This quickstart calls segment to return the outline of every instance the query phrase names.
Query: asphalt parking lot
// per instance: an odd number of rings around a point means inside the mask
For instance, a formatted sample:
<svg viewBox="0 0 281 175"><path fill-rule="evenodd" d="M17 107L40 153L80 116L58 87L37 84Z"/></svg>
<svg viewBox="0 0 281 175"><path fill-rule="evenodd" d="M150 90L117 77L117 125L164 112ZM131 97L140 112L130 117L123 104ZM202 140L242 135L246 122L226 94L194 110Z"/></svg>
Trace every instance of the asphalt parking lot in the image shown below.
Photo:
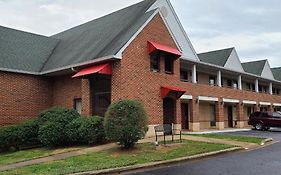
<svg viewBox="0 0 281 175"><path fill-rule="evenodd" d="M163 167L159 167L145 170L139 170L135 172L128 172L122 174L148 175L254 175L252 174L259 175L269 174L272 175L281 175L280 166L281 168L281 129L274 128L269 131L256 131L254 130L241 132L229 133L222 133L225 134L236 135L255 136L269 138L273 138L276 143L268 145L268 146L254 150L247 150L225 154L198 160L183 162L181 163Z"/></svg>

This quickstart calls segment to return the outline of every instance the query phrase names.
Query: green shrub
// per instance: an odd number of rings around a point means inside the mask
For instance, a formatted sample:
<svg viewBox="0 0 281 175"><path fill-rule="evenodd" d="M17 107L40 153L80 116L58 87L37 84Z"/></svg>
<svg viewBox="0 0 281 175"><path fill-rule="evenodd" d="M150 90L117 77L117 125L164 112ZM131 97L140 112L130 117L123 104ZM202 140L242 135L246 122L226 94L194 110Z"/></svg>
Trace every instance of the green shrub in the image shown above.
<svg viewBox="0 0 281 175"><path fill-rule="evenodd" d="M68 138L69 142L73 144L95 144L102 143L105 139L105 134L103 124L103 119L100 117L82 117L74 120L66 126L66 131Z"/></svg>
<svg viewBox="0 0 281 175"><path fill-rule="evenodd" d="M110 140L118 142L122 147L127 148L133 147L138 140L144 138L145 135L148 129L147 122L147 115L142 104L138 102L131 100L123 100L111 105L105 115L105 127L106 135Z"/></svg>
<svg viewBox="0 0 281 175"><path fill-rule="evenodd" d="M72 140L69 140L68 137L66 129L67 125L72 122L72 121L81 117L79 113L75 110L74 109L70 109L54 107L41 113L38 118L40 124L39 131L39 138L42 143L46 146L65 146L71 144L72 144Z"/></svg>
<svg viewBox="0 0 281 175"><path fill-rule="evenodd" d="M80 115L75 109L71 109L56 107L49 109L44 111L39 114L38 119L41 124L43 124L46 122L52 122L65 123L67 124L73 120L80 117Z"/></svg>
<svg viewBox="0 0 281 175"><path fill-rule="evenodd" d="M39 145L40 143L38 139L38 130L39 128L37 120L32 120L27 122L20 125L16 125L4 127L0 128L0 151L7 151L11 149L14 149L19 150L24 147L30 147Z"/></svg>
<svg viewBox="0 0 281 175"><path fill-rule="evenodd" d="M39 131L39 139L43 145L51 147L58 146L66 145L65 138L65 134L63 131L64 129L60 123L54 122L47 122L43 124L45 125L40 126Z"/></svg>
<svg viewBox="0 0 281 175"><path fill-rule="evenodd" d="M39 124L38 120L30 120L19 126L20 128L20 133L18 133L21 139L21 143L22 143L21 147L23 147L36 146L41 144L39 139L38 136L39 128Z"/></svg>
<svg viewBox="0 0 281 175"><path fill-rule="evenodd" d="M91 117L85 118L84 122L82 122L82 124L78 130L79 133L81 138L82 143L89 144L96 144L104 142L105 138L105 133L103 123L103 118L95 116L96 117Z"/></svg>
<svg viewBox="0 0 281 175"><path fill-rule="evenodd" d="M80 132L79 134L79 129L84 122L85 122L86 118L82 117L75 119L66 126L65 131L69 142L73 144L80 144L82 139L81 136Z"/></svg>

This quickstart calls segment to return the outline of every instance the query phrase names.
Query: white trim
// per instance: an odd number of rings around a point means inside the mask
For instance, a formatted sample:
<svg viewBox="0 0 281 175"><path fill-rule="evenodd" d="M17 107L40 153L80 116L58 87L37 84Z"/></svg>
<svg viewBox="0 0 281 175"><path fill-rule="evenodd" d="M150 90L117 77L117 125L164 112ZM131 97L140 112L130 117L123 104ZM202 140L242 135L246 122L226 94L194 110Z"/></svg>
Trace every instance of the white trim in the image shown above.
<svg viewBox="0 0 281 175"><path fill-rule="evenodd" d="M52 73L64 70L69 69L76 67L83 66L85 65L97 63L103 61L114 59L121 59L118 56L114 55L109 55L111 56L107 56L103 57L88 61L82 63L74 64L68 66L62 67L55 69L54 69L47 71L40 72L40 75L45 74Z"/></svg>
<svg viewBox="0 0 281 175"><path fill-rule="evenodd" d="M272 104L269 102L260 102L258 103L262 106L270 106Z"/></svg>
<svg viewBox="0 0 281 175"><path fill-rule="evenodd" d="M156 15L156 14L160 12L159 8L158 10L157 8L156 10L149 18L139 29L128 41L117 53L116 56L117 56L121 58L122 58L122 55L124 51L133 41L141 32L150 22Z"/></svg>
<svg viewBox="0 0 281 175"><path fill-rule="evenodd" d="M182 25L182 24L179 19L179 17L178 17L176 12L175 11L175 10L172 5L170 1L168 0L166 0L171 9L173 14L176 19L177 22L183 33L185 37L188 42L188 43L192 50L195 57L196 57L197 61L198 61L200 60L197 54L197 53L194 48L193 45L190 40L183 26Z"/></svg>
<svg viewBox="0 0 281 175"><path fill-rule="evenodd" d="M258 103L256 101L244 100L243 99L243 104L256 105Z"/></svg>
<svg viewBox="0 0 281 175"><path fill-rule="evenodd" d="M0 68L0 71L6 72L17 73L25 74L32 75L41 75L41 73L37 72L25 71L12 69L4 68Z"/></svg>
<svg viewBox="0 0 281 175"><path fill-rule="evenodd" d="M236 73L240 73L241 75L245 75L263 80L274 82L281 84L281 81L274 79L274 80L263 77L253 74L245 72L241 72L228 68L212 64L196 60L184 57L180 58L181 60L182 61L193 62L191 63L199 64L212 67L212 68L216 68L220 70L231 71L229 72Z"/></svg>
<svg viewBox="0 0 281 175"><path fill-rule="evenodd" d="M233 99L223 98L223 102L228 103L238 103L241 102L237 99Z"/></svg>
<svg viewBox="0 0 281 175"><path fill-rule="evenodd" d="M201 101L207 101L214 102L218 102L218 98L214 97L200 96L198 96L198 100Z"/></svg>
<svg viewBox="0 0 281 175"><path fill-rule="evenodd" d="M273 103L273 106L280 107L281 107L281 103Z"/></svg>
<svg viewBox="0 0 281 175"><path fill-rule="evenodd" d="M193 96L191 95L182 95L180 99L183 100L192 100L193 98Z"/></svg>

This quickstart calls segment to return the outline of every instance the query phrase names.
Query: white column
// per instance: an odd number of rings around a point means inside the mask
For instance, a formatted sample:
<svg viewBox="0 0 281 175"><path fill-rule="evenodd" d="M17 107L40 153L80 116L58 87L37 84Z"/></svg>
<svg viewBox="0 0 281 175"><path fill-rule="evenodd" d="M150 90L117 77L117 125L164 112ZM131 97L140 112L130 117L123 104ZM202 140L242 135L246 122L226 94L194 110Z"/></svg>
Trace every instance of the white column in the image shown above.
<svg viewBox="0 0 281 175"><path fill-rule="evenodd" d="M269 92L272 96L273 92L273 86L272 82L270 82L269 87Z"/></svg>
<svg viewBox="0 0 281 175"><path fill-rule="evenodd" d="M220 69L217 73L217 84L220 88L222 86L221 77L221 72Z"/></svg>
<svg viewBox="0 0 281 175"><path fill-rule="evenodd" d="M255 91L258 92L259 92L259 81L260 80L256 79L255 84Z"/></svg>
<svg viewBox="0 0 281 175"><path fill-rule="evenodd" d="M193 65L192 72L192 83L196 83L195 84L197 83L197 70L196 65Z"/></svg>
<svg viewBox="0 0 281 175"><path fill-rule="evenodd" d="M240 74L238 77L238 89L241 90L242 90L242 76Z"/></svg>

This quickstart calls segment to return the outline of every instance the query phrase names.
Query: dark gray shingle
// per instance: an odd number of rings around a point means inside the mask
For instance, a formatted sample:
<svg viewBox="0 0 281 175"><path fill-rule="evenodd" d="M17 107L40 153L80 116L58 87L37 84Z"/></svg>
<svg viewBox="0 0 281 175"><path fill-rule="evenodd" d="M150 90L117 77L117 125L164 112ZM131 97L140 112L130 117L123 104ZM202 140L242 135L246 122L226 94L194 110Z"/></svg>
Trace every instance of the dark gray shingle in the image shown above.
<svg viewBox="0 0 281 175"><path fill-rule="evenodd" d="M281 67L277 67L279 68L271 68L273 74L275 79L281 81Z"/></svg>
<svg viewBox="0 0 281 175"><path fill-rule="evenodd" d="M153 11L146 13L148 9L156 0L146 0L139 3L123 9L108 15L73 28L61 33L57 34L51 37L61 40L60 42L49 59L46 63L42 71L46 71L71 65L86 62L98 58L111 55L115 55L137 31L149 18L153 13Z"/></svg>
<svg viewBox="0 0 281 175"><path fill-rule="evenodd" d="M59 41L56 39L34 34L29 33L8 28L0 26L0 68L31 72L39 72L51 54L55 47Z"/></svg>
<svg viewBox="0 0 281 175"><path fill-rule="evenodd" d="M263 70L267 60L259 60L261 61L257 61L242 63L242 65L245 72L246 72L260 76L261 76Z"/></svg>
<svg viewBox="0 0 281 175"><path fill-rule="evenodd" d="M219 50L207 52L198 54L200 61L216 65L224 67L226 63L232 52L234 48L229 48L225 49Z"/></svg>

